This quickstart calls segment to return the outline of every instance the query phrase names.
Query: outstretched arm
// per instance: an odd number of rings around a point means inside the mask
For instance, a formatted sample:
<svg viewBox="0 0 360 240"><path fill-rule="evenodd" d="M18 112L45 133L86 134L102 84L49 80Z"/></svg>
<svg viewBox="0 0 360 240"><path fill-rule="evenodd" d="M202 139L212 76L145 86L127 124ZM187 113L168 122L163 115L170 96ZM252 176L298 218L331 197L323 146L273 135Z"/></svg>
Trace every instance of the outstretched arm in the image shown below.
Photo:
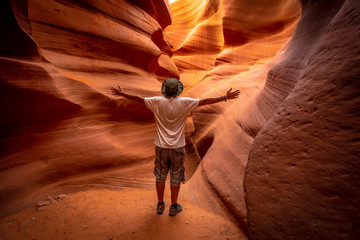
<svg viewBox="0 0 360 240"><path fill-rule="evenodd" d="M134 95L132 94L126 93L122 90L120 86L118 86L118 89L113 87L112 86L111 90L113 93L113 95L116 95L123 96L128 99L136 101L141 103L145 103L144 101L144 97L138 95Z"/></svg>
<svg viewBox="0 0 360 240"><path fill-rule="evenodd" d="M202 99L200 99L199 106L207 105L217 103L223 101L227 102L226 101L228 100L238 98L240 91L238 90L234 90L236 91L231 92L232 88L231 89L230 88L226 94L226 95L221 96L217 97L210 97Z"/></svg>

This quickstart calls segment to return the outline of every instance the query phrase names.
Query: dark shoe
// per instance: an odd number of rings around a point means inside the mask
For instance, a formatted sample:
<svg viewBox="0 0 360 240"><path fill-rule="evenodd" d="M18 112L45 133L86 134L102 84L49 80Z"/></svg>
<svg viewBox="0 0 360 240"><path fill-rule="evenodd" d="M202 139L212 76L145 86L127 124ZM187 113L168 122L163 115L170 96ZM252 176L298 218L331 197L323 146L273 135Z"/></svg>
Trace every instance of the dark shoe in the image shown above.
<svg viewBox="0 0 360 240"><path fill-rule="evenodd" d="M178 213L182 211L182 206L179 204L173 204L175 205L171 205L169 213L169 216L174 216Z"/></svg>
<svg viewBox="0 0 360 240"><path fill-rule="evenodd" d="M158 201L157 208L157 214L159 215L163 214L164 208L165 210L165 206L164 202L160 203Z"/></svg>

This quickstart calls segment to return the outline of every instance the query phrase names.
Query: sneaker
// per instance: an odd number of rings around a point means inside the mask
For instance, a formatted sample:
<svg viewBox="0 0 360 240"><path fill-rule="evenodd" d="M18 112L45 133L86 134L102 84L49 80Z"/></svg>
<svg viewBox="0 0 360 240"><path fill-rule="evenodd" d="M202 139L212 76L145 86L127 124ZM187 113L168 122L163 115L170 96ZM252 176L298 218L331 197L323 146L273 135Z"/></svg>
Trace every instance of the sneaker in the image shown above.
<svg viewBox="0 0 360 240"><path fill-rule="evenodd" d="M171 205L169 213L169 216L174 216L178 213L182 211L182 206L179 204L173 204L175 205Z"/></svg>
<svg viewBox="0 0 360 240"><path fill-rule="evenodd" d="M165 206L164 202L160 203L158 201L157 208L157 214L159 215L163 214L164 208L165 210Z"/></svg>

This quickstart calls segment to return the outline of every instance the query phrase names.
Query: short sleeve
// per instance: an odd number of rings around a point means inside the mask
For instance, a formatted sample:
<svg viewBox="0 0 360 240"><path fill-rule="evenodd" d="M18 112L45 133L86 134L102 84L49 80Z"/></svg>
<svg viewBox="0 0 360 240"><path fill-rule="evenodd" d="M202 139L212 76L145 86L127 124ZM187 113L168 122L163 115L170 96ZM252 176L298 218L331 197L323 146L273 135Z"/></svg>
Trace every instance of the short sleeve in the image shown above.
<svg viewBox="0 0 360 240"><path fill-rule="evenodd" d="M183 97L183 103L184 103L186 108L188 112L190 112L196 108L198 107L200 99L196 99L185 97Z"/></svg>
<svg viewBox="0 0 360 240"><path fill-rule="evenodd" d="M156 102L156 97L145 97L144 100L146 107L152 111L154 110L155 100Z"/></svg>

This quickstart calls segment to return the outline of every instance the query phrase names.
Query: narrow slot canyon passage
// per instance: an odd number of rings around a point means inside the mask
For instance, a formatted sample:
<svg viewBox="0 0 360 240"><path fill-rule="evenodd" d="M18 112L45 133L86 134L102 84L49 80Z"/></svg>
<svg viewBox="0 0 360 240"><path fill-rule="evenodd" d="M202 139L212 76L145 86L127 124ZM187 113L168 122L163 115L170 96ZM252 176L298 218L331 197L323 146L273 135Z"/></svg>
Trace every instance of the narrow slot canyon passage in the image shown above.
<svg viewBox="0 0 360 240"><path fill-rule="evenodd" d="M360 234L360 191L359 142L360 76L360 6L357 0L276 0L272 1L228 0L118 0L104 1L62 0L3 0L0 5L0 67L0 239L165 239L249 239L253 240L284 239L356 239ZM156 215L157 199L154 174L156 122L147 102L139 102L128 97L114 95L110 88L119 86L128 94L144 97L162 97L162 83L169 78L179 79L184 87L179 98L196 99L219 99L213 104L195 107L185 116L185 182L181 185L178 201L184 209L175 216L168 216L171 203L170 176L166 179L164 215ZM241 92L236 99L227 94L229 89Z"/></svg>

